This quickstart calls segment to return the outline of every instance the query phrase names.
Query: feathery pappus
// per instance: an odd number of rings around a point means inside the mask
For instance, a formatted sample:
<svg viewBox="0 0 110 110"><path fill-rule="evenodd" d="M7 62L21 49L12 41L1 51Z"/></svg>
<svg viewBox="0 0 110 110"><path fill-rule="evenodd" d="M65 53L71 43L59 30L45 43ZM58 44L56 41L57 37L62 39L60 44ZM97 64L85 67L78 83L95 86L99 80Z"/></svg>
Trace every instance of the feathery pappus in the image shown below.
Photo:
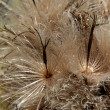
<svg viewBox="0 0 110 110"><path fill-rule="evenodd" d="M98 0L97 1L87 0L9 0L5 1L1 0L0 3L0 101L1 101L0 105L3 110L101 110L110 110L110 80L110 35L109 28L110 30L109 15L109 9L107 5L108 1L107 2Z"/></svg>

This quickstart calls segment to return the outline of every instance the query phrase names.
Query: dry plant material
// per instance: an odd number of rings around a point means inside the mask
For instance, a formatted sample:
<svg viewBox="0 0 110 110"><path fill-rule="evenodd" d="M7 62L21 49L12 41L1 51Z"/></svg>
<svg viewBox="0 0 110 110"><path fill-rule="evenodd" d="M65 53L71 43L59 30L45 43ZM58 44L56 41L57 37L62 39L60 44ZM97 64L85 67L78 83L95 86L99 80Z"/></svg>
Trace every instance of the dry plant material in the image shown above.
<svg viewBox="0 0 110 110"><path fill-rule="evenodd" d="M110 88L110 47L110 34L109 30L110 26L109 21L109 12L104 13L105 5L101 2L99 3L94 1L84 0L18 0L8 0L7 4L0 0L0 4L5 8L4 13L2 11L0 19L1 22L0 27L0 73L0 88L2 93L0 96L2 101L1 103L7 102L8 104L6 107L7 110L73 110L97 110L101 109L105 110L109 110L110 106L110 98L109 94Z"/></svg>

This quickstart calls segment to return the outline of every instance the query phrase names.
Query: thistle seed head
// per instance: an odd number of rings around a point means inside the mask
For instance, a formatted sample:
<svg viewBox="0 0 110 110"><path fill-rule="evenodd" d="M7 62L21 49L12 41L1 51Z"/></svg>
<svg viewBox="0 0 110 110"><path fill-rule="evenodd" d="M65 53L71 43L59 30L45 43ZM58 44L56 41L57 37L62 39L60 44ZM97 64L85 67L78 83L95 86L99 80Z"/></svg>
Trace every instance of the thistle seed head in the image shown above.
<svg viewBox="0 0 110 110"><path fill-rule="evenodd" d="M110 91L110 50L110 46L109 44L110 40L109 36L110 36L109 30L110 26L109 21L109 15L107 11L106 2L99 3L100 0L94 1L88 0L26 0L9 0L8 3L1 1L0 2L4 10L1 13L0 22L1 20L0 29L0 89L1 103L6 102L8 103L6 109L21 110L81 110L85 109L90 110L109 109L110 101L109 91Z"/></svg>

